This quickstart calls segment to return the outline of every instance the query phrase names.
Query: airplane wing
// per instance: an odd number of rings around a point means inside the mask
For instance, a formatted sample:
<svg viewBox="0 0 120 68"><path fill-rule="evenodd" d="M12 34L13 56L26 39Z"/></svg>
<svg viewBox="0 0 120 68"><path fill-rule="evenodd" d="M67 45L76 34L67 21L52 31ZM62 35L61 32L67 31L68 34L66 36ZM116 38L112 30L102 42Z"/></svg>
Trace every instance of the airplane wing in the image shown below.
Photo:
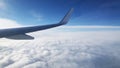
<svg viewBox="0 0 120 68"><path fill-rule="evenodd" d="M2 29L0 31L0 38L6 37L9 38L14 39L16 35L17 36L19 35L20 36L20 37L18 37L15 38L18 39L23 36L23 37L27 38L28 37L28 40L30 38L33 38L29 36L29 38L28 36L28 35L25 34L28 33L41 30L49 29L55 27L56 27L67 24L68 20L69 21L71 14L73 10L73 8L71 8L61 21L59 23L46 25L38 26L24 27L16 28ZM25 38L23 38L23 39L24 39Z"/></svg>

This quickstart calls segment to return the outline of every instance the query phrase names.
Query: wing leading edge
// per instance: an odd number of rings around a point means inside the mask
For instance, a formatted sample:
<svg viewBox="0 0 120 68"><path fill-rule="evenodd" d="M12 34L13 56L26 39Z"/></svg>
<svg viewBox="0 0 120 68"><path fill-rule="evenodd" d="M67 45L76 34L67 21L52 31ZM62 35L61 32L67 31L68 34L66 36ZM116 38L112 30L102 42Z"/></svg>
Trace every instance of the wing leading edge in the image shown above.
<svg viewBox="0 0 120 68"><path fill-rule="evenodd" d="M48 29L56 27L67 24L73 11L73 8L71 8L61 21L59 23L46 25L38 26L26 27L16 28L4 29L0 30L0 38L5 37L9 37L12 36L10 37L15 36L22 35L20 36L24 35L25 37L25 33L28 33L36 31ZM17 39L19 39L18 37Z"/></svg>

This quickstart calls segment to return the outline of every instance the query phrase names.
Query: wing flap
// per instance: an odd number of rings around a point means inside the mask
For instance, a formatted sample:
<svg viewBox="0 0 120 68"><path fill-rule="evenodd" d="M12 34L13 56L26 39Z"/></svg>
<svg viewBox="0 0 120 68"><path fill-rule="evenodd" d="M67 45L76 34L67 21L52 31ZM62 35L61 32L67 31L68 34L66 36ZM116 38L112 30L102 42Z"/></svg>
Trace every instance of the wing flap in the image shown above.
<svg viewBox="0 0 120 68"><path fill-rule="evenodd" d="M16 35L5 37L5 38L18 40L23 40L21 39L26 40L30 40L34 39L34 37L24 34L19 34L21 35Z"/></svg>

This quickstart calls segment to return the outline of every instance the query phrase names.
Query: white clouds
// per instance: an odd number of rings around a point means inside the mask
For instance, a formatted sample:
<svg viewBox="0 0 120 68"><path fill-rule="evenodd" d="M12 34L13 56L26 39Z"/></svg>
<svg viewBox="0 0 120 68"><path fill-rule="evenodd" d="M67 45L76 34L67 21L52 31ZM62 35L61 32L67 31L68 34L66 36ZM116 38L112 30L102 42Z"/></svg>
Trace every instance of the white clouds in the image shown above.
<svg viewBox="0 0 120 68"><path fill-rule="evenodd" d="M3 18L0 18L0 29L3 28L11 28L20 26L20 24L19 24L14 20L7 19Z"/></svg>
<svg viewBox="0 0 120 68"><path fill-rule="evenodd" d="M27 68L67 68L102 68L118 68L120 67L119 62L120 64L120 57L119 59L120 53L119 55L120 51L119 47L120 43L119 41L120 39L119 34L120 36L120 31L101 31L97 32L96 31L92 32L63 32L59 33L57 32L50 34L43 34L43 32L37 32L32 35L37 37L36 38L35 40L25 41L8 40L5 42L8 42L6 46L0 44L0 57L3 59L0 59L0 64L1 68L3 67L8 68L22 68L20 67ZM46 33L48 33L49 30L46 31ZM2 41L4 41L3 39Z"/></svg>
<svg viewBox="0 0 120 68"><path fill-rule="evenodd" d="M34 34L30 34L35 37L35 40L16 40L0 39L0 68L42 68L84 68L118 68L120 67L119 62L120 64L120 57L119 59L120 53L120 48L119 50L120 40L120 31L104 31L78 32L58 32L57 30L53 32L53 33L48 32L53 30L51 29L52 30L48 30L32 33ZM0 19L0 26L1 28L10 27L16 27L20 26L16 21L8 19ZM71 26L67 26L62 28L71 28L69 29L76 28L118 28L120 27L118 25L117 27L111 26Z"/></svg>

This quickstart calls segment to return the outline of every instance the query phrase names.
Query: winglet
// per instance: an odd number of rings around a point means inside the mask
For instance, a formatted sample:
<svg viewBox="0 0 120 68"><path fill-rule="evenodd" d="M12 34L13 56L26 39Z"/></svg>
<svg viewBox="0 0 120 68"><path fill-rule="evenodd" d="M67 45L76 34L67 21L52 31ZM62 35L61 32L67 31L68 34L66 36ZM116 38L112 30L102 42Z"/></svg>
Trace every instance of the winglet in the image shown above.
<svg viewBox="0 0 120 68"><path fill-rule="evenodd" d="M73 8L71 8L61 21L58 23L62 25L67 24L73 11Z"/></svg>

